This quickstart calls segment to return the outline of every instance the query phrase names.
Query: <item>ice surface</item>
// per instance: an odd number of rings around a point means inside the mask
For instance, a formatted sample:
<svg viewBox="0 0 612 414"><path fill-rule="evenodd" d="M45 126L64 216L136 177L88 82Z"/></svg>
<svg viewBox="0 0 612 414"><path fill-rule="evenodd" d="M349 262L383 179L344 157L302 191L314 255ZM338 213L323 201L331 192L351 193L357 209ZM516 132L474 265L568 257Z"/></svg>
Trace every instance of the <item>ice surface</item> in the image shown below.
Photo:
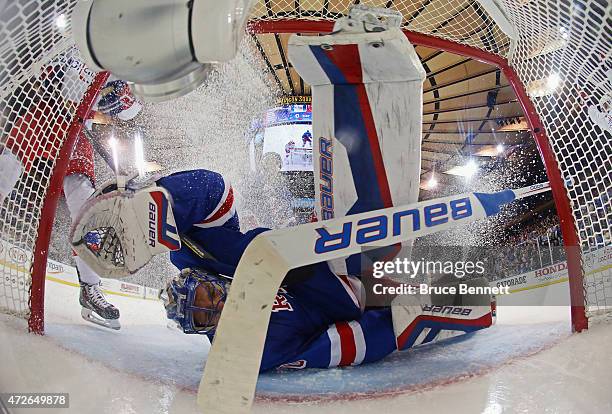
<svg viewBox="0 0 612 414"><path fill-rule="evenodd" d="M274 373L263 375L258 384L258 401L254 409L255 413L407 413L438 412L443 413L564 412L597 413L612 412L612 360L609 349L612 338L612 326L604 324L594 326L586 333L570 335L566 308L531 308L506 306L499 309L499 322L494 328L458 339L393 355L381 363L345 369ZM1 360L0 389L6 391L70 392L72 413L196 413L195 392L208 350L208 342L202 337L185 335L167 327L159 302L113 296L109 298L122 310L122 331L112 331L89 324L80 318L76 287L47 282L47 336L41 337L25 334L25 322L6 315L0 315L0 356ZM567 287L560 284L552 288L563 292Z"/></svg>

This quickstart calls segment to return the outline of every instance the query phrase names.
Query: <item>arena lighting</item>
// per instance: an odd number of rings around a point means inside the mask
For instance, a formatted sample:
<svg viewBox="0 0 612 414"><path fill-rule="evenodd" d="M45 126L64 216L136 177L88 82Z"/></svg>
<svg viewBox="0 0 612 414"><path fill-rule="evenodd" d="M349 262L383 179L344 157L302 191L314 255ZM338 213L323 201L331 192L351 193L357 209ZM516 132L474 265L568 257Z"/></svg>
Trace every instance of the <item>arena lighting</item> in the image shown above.
<svg viewBox="0 0 612 414"><path fill-rule="evenodd" d="M465 165L456 166L444 172L446 174L464 177L469 179L478 172L478 163L474 159L470 159Z"/></svg>
<svg viewBox="0 0 612 414"><path fill-rule="evenodd" d="M77 2L72 15L72 27L73 37L83 59L89 68L95 71L109 71L119 78L130 82L133 92L146 101L162 101L182 96L196 89L207 79L216 63L229 61L236 55L254 0L83 0Z"/></svg>
<svg viewBox="0 0 612 414"><path fill-rule="evenodd" d="M502 154L504 152L505 148L503 144L498 144L496 147L497 152L498 154Z"/></svg>
<svg viewBox="0 0 612 414"><path fill-rule="evenodd" d="M557 73L553 73L548 76L546 83L546 86L551 90L556 90L560 83L560 77Z"/></svg>
<svg viewBox="0 0 612 414"><path fill-rule="evenodd" d="M135 148L135 161L139 176L143 177L146 172L146 164L144 156L144 152L142 138L140 133L136 133L135 138L134 144Z"/></svg>
<svg viewBox="0 0 612 414"><path fill-rule="evenodd" d="M117 175L119 175L118 162L118 152L117 145L118 147L118 142L114 135L112 135L108 141L109 145L111 148L112 155L115 173Z"/></svg>
<svg viewBox="0 0 612 414"><path fill-rule="evenodd" d="M429 189L433 189L437 187L438 183L438 182L434 175L433 174L427 182L427 188Z"/></svg>
<svg viewBox="0 0 612 414"><path fill-rule="evenodd" d="M465 177L469 179L470 178L477 173L478 169L478 164L472 159L471 158L465 166Z"/></svg>
<svg viewBox="0 0 612 414"><path fill-rule="evenodd" d="M561 79L559 74L554 72L545 78L529 82L526 87L527 93L532 97L544 97L550 95L554 93L561 83Z"/></svg>

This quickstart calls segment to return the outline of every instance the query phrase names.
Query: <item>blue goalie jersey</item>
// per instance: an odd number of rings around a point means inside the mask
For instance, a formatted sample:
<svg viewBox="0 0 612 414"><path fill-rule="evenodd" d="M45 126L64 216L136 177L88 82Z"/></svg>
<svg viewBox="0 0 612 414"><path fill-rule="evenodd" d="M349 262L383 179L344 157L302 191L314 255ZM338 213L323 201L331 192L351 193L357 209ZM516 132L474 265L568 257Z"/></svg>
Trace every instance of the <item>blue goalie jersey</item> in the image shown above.
<svg viewBox="0 0 612 414"><path fill-rule="evenodd" d="M389 308L363 311L361 282L356 277L334 274L325 262L293 270L301 275L296 281L282 287L278 292L274 301L260 371L276 368L300 369L310 367L322 368L353 365L379 360L396 349L396 342ZM236 212L232 187L220 174L205 170L194 170L173 174L159 180L158 184L166 189L172 197L174 214L179 233L187 235L212 255L215 259L202 259L185 247L170 254L171 261L178 269L197 268L232 276L244 251L252 239L268 229L260 228L243 233L239 229L239 220Z"/></svg>

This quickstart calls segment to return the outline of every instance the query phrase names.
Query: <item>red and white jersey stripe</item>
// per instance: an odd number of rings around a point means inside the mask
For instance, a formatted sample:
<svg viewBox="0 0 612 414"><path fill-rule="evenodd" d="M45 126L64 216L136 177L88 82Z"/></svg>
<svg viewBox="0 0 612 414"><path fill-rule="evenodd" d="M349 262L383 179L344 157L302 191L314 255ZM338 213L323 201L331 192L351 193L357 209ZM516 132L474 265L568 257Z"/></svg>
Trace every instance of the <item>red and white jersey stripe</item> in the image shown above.
<svg viewBox="0 0 612 414"><path fill-rule="evenodd" d="M365 298L364 289L362 283L357 277L344 275L335 275L339 280L344 288L346 292L352 300L356 307L360 308L363 313L365 307L365 303L364 296Z"/></svg>
<svg viewBox="0 0 612 414"><path fill-rule="evenodd" d="M331 347L330 352L330 358L329 367L354 365L358 365L362 363L365 357L366 351L366 344L363 332L360 324L356 321L340 322L335 323L328 328L327 334L329 338Z"/></svg>
<svg viewBox="0 0 612 414"><path fill-rule="evenodd" d="M221 226L234 216L236 213L236 209L233 189L230 183L223 179L224 187L224 191L219 201L210 214L201 222L193 225L202 228L208 228Z"/></svg>

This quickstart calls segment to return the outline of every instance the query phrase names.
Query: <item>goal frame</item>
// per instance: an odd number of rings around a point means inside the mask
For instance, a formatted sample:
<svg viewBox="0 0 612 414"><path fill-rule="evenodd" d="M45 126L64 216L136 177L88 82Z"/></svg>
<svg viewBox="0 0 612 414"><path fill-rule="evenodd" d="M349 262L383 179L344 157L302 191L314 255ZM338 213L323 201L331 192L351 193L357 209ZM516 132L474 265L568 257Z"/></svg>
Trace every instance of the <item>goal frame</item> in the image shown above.
<svg viewBox="0 0 612 414"><path fill-rule="evenodd" d="M578 333L589 326L586 312L580 244L570 203L557 161L540 118L528 96L522 82L507 60L503 57L475 47L408 30L403 31L412 44L445 51L477 60L499 68L508 80L523 110L546 169L559 219L567 258L569 279L572 329ZM102 72L97 75L84 96L77 110L70 126L65 140L59 152L42 208L37 240L36 240L31 273L31 283L29 299L30 315L28 321L29 331L40 334L44 333L44 288L48 250L57 203L62 190L62 182L70 159L70 155L83 126L84 120L93 105L100 89L108 77L108 73ZM331 33L335 22L329 20L321 21L298 19L290 20L271 20L251 21L246 30L251 34L282 33Z"/></svg>
<svg viewBox="0 0 612 414"><path fill-rule="evenodd" d="M568 265L571 317L573 330L579 332L589 327L586 313L580 245L570 202L555 154L548 139L547 133L533 104L527 95L525 87L515 71L504 57L476 48L433 36L407 30L403 30L410 43L471 58L496 67L502 71L509 82L522 108L543 161L551 188L560 223ZM41 216L33 258L29 299L30 311L28 326L32 333L44 334L44 301L46 266L53 223L65 173L68 167L71 153L98 94L110 74L102 72L97 75L85 94L73 118L56 160L41 212ZM258 295L269 295L281 273L283 277L293 264L280 254L278 246L265 239L248 247L259 260L251 262L240 262L235 283L247 272L243 269L250 269L250 279L257 276L263 287ZM331 33L334 23L329 21L298 20L260 21L250 22L247 31L252 34L281 33ZM227 395L233 399L228 405L234 414L248 409L253 396L239 395L232 388L232 384L226 384ZM247 383L259 370L249 367L239 374L244 376ZM222 364L238 365L230 360L241 356L225 355ZM205 394L209 386L203 381L200 385L200 395ZM241 338L246 342L250 338ZM224 350L214 353L218 355Z"/></svg>
<svg viewBox="0 0 612 414"><path fill-rule="evenodd" d="M527 94L526 89L516 72L505 58L475 47L457 43L452 41L425 34L403 29L404 33L412 44L443 51L471 58L496 67L500 69L509 82L523 110L526 119L541 156L552 191L553 198L559 219L568 266L571 322L573 332L580 332L588 327L587 309L585 305L584 278L582 263L580 243L570 202L556 157L549 140L546 131L534 105ZM291 33L331 33L334 25L334 21L316 21L300 19L293 20L267 20L251 22L247 29L250 34Z"/></svg>
<svg viewBox="0 0 612 414"><path fill-rule="evenodd" d="M90 112L101 89L110 75L108 72L100 72L96 76L84 95L74 115L67 132L66 137L59 150L46 192L41 210L40 221L34 251L31 273L31 281L29 299L30 314L28 320L28 328L30 332L40 335L44 334L44 300L47 263L50 241L58 202L63 190L63 180L67 171L73 149L82 130L87 117Z"/></svg>

